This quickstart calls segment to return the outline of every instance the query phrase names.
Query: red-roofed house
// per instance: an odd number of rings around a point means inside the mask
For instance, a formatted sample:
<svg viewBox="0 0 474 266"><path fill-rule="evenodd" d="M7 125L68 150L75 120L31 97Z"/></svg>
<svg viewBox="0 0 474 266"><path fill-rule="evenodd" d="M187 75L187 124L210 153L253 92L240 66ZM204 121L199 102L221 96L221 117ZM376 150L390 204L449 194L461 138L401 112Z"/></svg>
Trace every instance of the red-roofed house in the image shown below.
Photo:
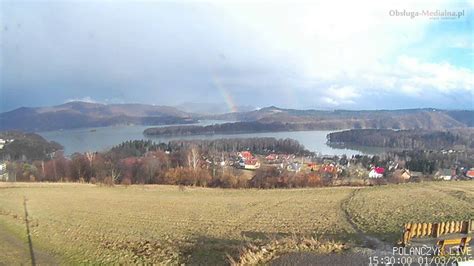
<svg viewBox="0 0 474 266"><path fill-rule="evenodd" d="M253 158L253 154L252 156L251 152L247 151L243 151L239 153L239 156L244 159L247 160L251 159Z"/></svg>
<svg viewBox="0 0 474 266"><path fill-rule="evenodd" d="M277 159L279 157L275 154L270 154L264 158L269 161L273 161Z"/></svg>
<svg viewBox="0 0 474 266"><path fill-rule="evenodd" d="M375 170L376 173L380 174L384 174L385 170L384 168L380 167L376 167Z"/></svg>
<svg viewBox="0 0 474 266"><path fill-rule="evenodd" d="M474 178L474 168L469 169L466 173L466 176L472 179Z"/></svg>

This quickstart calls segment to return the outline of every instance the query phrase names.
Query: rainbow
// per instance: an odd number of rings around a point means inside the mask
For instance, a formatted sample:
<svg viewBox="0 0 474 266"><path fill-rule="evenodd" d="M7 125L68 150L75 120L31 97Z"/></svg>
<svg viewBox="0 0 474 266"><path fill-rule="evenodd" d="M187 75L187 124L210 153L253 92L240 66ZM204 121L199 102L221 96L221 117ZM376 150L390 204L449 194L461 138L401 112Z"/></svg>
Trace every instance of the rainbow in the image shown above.
<svg viewBox="0 0 474 266"><path fill-rule="evenodd" d="M230 112L238 112L237 106L236 106L235 102L230 93L222 84L222 83L217 76L214 75L212 79L215 86L219 91L224 99L226 104L229 109Z"/></svg>

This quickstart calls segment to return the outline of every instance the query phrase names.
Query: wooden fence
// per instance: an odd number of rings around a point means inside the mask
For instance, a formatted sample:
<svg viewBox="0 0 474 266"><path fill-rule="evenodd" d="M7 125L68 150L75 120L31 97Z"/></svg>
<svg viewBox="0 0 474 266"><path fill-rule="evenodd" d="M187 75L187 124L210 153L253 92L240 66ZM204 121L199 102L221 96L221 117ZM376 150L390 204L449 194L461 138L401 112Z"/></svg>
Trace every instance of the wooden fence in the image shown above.
<svg viewBox="0 0 474 266"><path fill-rule="evenodd" d="M404 225L404 229L403 236L401 242L402 245L407 245L412 238L431 237L437 238L443 235L454 233L465 234L469 233L474 232L474 219L467 221L452 221L436 223L408 223Z"/></svg>

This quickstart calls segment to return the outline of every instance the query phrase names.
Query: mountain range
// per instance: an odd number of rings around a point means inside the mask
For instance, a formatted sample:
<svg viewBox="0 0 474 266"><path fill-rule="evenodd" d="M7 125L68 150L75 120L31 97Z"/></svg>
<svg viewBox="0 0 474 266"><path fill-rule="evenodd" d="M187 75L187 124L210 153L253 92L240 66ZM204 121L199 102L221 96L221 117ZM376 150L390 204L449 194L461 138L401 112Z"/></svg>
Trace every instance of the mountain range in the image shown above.
<svg viewBox="0 0 474 266"><path fill-rule="evenodd" d="M229 107L224 103L202 103L187 102L174 106L178 109L185 112L205 115L220 114L224 114L229 112ZM238 112L245 112L252 111L258 109L253 106L249 105L239 105L232 108Z"/></svg>
<svg viewBox="0 0 474 266"><path fill-rule="evenodd" d="M78 128L108 126L123 124L158 125L165 124L185 124L198 122L187 113L179 110L173 107L165 106L157 106L141 104L105 104L82 102L70 102L65 104L49 107L34 107L36 108L22 107L8 112L0 113L0 129L5 130L13 129L27 131L41 131Z"/></svg>
<svg viewBox="0 0 474 266"><path fill-rule="evenodd" d="M409 129L442 129L453 128L474 127L474 110L409 109L395 110L363 110L359 111L345 110L311 110L286 109L273 106L260 109L221 114L209 114L209 112L188 112L184 110L199 109L192 106L190 108L148 105L144 104L106 104L82 102L71 102L51 107L23 107L0 114L0 130L6 130L41 131L78 128L106 126L125 124L156 125L191 124L203 119L248 122L257 122L263 124L273 124L278 123L298 128L327 129L376 128Z"/></svg>
<svg viewBox="0 0 474 266"><path fill-rule="evenodd" d="M470 127L474 126L474 110L451 110L429 109L411 109L389 110L334 110L332 111L308 109L310 110L286 109L271 106L254 111L230 113L208 117L210 119L233 121L257 121L263 123L306 124L312 124L313 127L319 127L323 129L375 128L410 129L422 128L425 129L438 129Z"/></svg>

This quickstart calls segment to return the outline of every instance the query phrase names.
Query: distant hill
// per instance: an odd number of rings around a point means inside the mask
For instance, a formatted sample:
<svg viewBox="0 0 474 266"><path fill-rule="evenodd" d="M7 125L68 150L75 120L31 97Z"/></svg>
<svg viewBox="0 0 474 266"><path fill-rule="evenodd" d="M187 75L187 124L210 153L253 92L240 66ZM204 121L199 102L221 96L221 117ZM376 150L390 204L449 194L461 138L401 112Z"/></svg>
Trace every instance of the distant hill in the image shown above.
<svg viewBox="0 0 474 266"><path fill-rule="evenodd" d="M24 107L0 114L0 130L44 131L48 130L67 129L89 127L108 126L122 124L157 125L164 124L186 124L196 122L196 120L189 114L173 107L165 106L158 106L139 104L105 104L81 102L70 102L58 106L29 108Z"/></svg>
<svg viewBox="0 0 474 266"><path fill-rule="evenodd" d="M49 142L39 135L34 133L25 133L17 131L5 131L0 133L0 138L2 141L2 146L3 146L0 150L0 158L10 160L41 160L50 159L51 154L56 151L63 149L61 145L55 142Z"/></svg>
<svg viewBox="0 0 474 266"><path fill-rule="evenodd" d="M229 112L229 108L226 104L222 103L199 103L187 102L174 106L178 109L185 112L199 114L203 115L207 115L224 114ZM248 105L244 105L240 106L235 106L237 112L246 112L256 110L256 108L252 106Z"/></svg>
<svg viewBox="0 0 474 266"><path fill-rule="evenodd" d="M361 111L339 110L330 111L285 109L272 106L257 110L246 112L239 112L220 115L208 116L208 119L246 121L257 121L263 123L317 124L321 125L322 129L375 128L410 129L442 129L474 126L474 110L460 110L456 111L448 110L426 109L379 110L365 110Z"/></svg>
<svg viewBox="0 0 474 266"><path fill-rule="evenodd" d="M474 128L466 128L464 129L452 129L448 131L422 130L400 130L378 129L355 129L344 131L335 132L328 134L328 140L332 146L342 144L348 146L354 145L406 149L427 149L431 150L448 149L474 149Z"/></svg>
<svg viewBox="0 0 474 266"><path fill-rule="evenodd" d="M360 111L338 110L333 111L285 109L272 106L256 110L219 114L219 107L205 104L189 105L179 107L189 111L182 111L175 107L138 104L105 104L81 102L70 102L58 106L29 108L24 107L0 114L0 130L44 131L49 130L105 126L124 124L155 125L196 123L199 119L206 119L249 122L259 122L251 124L242 124L238 126L246 126L245 131L249 131L252 126L259 127L259 131L273 130L276 126L282 130L352 129L369 128L410 129L426 129L439 130L453 128L474 127L474 111L470 110L407 109L403 110L380 110ZM267 124L272 124L272 128L264 129ZM229 130L236 127L230 125ZM252 107L241 107L244 109ZM206 131L214 129L207 128Z"/></svg>
<svg viewBox="0 0 474 266"><path fill-rule="evenodd" d="M238 112L204 117L208 119L225 120L236 120L240 122L203 126L174 126L145 129L144 135L167 135L171 136L192 135L226 134L295 131L323 130L360 129L411 129L438 130L467 128L474 126L474 111L467 110L457 111L451 111L431 109L380 110L360 111L337 110L333 111L309 110L284 109L273 106L247 112Z"/></svg>
<svg viewBox="0 0 474 266"><path fill-rule="evenodd" d="M470 110L455 110L451 111L446 111L446 114L460 122L464 123L465 124L470 127L474 127L474 112Z"/></svg>

